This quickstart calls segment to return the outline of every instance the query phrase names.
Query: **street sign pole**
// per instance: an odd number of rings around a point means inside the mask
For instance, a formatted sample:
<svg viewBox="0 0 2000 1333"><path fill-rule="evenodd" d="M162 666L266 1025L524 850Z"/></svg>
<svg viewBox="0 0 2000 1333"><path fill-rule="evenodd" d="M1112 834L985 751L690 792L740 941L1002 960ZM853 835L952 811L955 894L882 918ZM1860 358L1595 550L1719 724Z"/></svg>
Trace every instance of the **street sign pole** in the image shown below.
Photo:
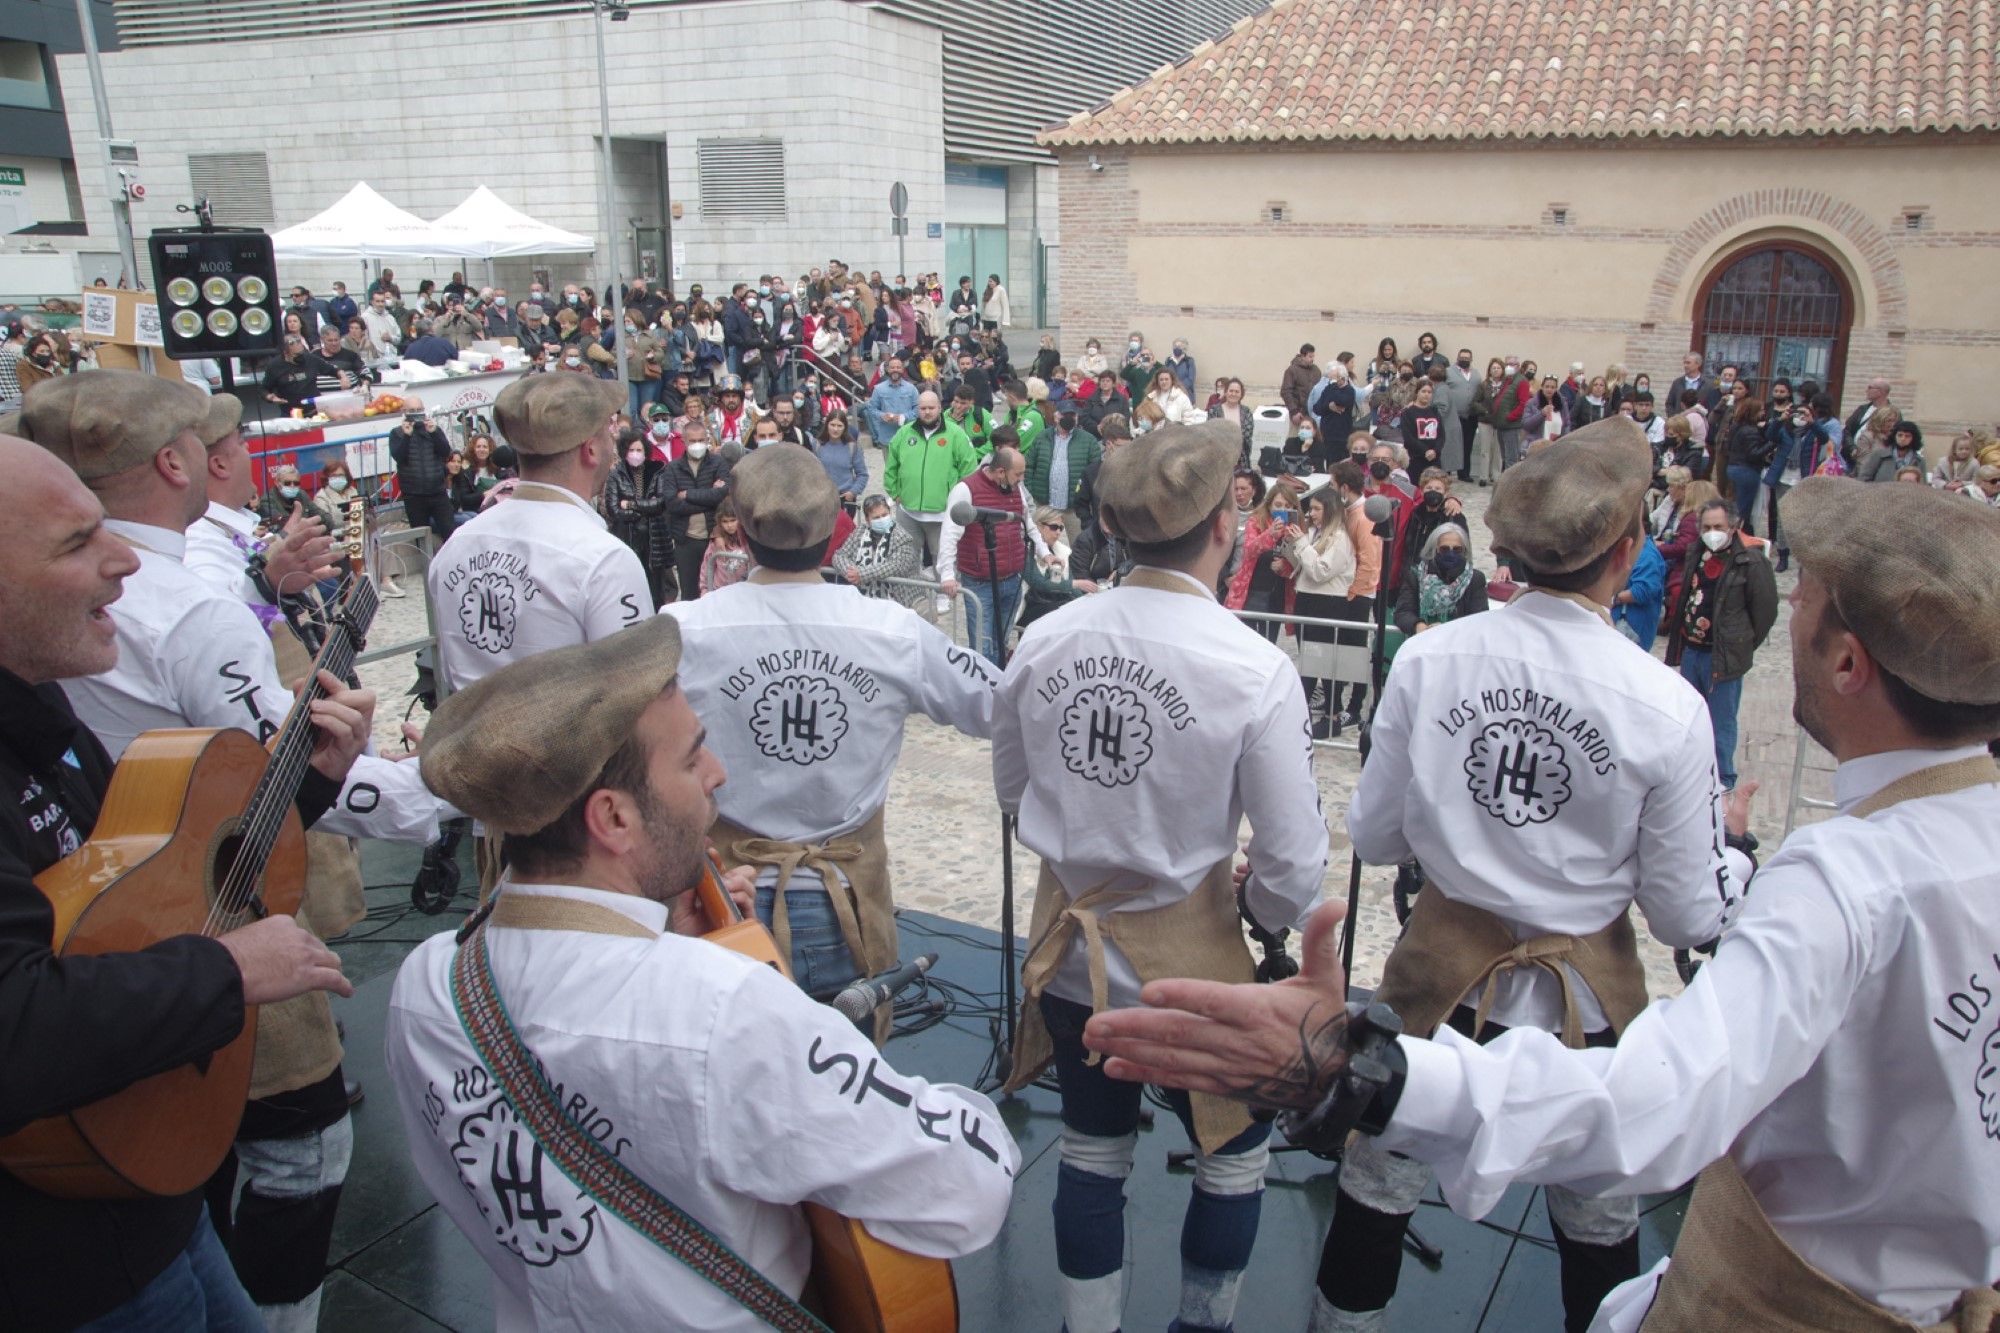
<svg viewBox="0 0 2000 1333"><path fill-rule="evenodd" d="M907 268L905 247L908 230L907 213L908 193L904 184L899 181L892 185L890 196L890 205L892 217L892 230L898 241L898 273L907 279Z"/></svg>

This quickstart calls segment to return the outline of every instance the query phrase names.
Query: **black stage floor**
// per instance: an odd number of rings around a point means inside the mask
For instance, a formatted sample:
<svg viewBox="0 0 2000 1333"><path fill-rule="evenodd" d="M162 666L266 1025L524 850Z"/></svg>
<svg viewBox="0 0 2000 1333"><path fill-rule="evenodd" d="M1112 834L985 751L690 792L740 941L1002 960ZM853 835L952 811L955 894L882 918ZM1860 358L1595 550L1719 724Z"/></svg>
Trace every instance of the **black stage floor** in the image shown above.
<svg viewBox="0 0 2000 1333"><path fill-rule="evenodd" d="M394 969L416 942L463 919L464 902L439 916L406 913L415 858L411 850L370 843L364 857L372 916L336 946L358 991L351 1000L334 1002L347 1030L347 1068L368 1090L355 1114L356 1146L336 1229L321 1328L375 1332L492 1328L487 1269L433 1201L407 1162L403 1133L382 1059L382 1030ZM1540 1192L1517 1187L1483 1224L1462 1220L1431 1197L1417 1215L1416 1229L1444 1254L1437 1268L1406 1257L1390 1328L1428 1333L1561 1329L1556 1260ZM1061 1317L1049 1210L1056 1180L1058 1107L1054 1093L1034 1088L1000 1106L1024 1156L1015 1205L1001 1235L990 1248L955 1265L966 1332L1059 1329ZM1334 1198L1334 1167L1302 1153L1274 1156L1258 1241L1237 1314L1238 1329L1287 1333L1304 1328L1319 1250ZM1140 1140L1127 1211L1129 1293L1124 1327L1134 1331L1166 1328L1178 1302L1178 1231L1192 1175L1166 1169L1167 1153L1187 1147L1178 1122L1164 1112ZM936 977L987 997L999 991L998 935L922 914L903 915L904 957L933 950L940 954ZM990 1047L985 1019L968 1014L891 1042L888 1052L897 1066L934 1080L968 1083L978 1078ZM1647 1199L1641 1258L1648 1266L1671 1246L1680 1224L1685 1199ZM469 849L463 858L466 883L472 883Z"/></svg>

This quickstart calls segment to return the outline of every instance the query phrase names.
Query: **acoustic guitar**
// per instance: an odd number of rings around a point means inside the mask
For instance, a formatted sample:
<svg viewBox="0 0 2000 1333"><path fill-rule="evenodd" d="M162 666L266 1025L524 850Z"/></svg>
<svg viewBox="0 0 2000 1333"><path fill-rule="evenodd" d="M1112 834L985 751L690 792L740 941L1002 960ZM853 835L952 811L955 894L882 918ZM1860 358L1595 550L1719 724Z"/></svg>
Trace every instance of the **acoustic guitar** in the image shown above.
<svg viewBox="0 0 2000 1333"><path fill-rule="evenodd" d="M813 1238L813 1264L803 1302L839 1333L953 1333L959 1323L955 1282L949 1261L915 1256L874 1238L861 1223L810 1202L802 1206ZM755 920L744 918L720 883L721 870L712 857L696 894L709 929L705 939L770 966L790 978L789 964L768 930Z"/></svg>
<svg viewBox="0 0 2000 1333"><path fill-rule="evenodd" d="M60 957L130 952L185 933L218 936L271 913L297 914L304 887L307 851L294 802L316 743L307 705L324 694L314 673L267 751L243 730L174 729L146 732L131 742L114 771L90 840L35 878L55 910L53 950ZM40 1192L64 1198L121 1198L182 1195L205 1184L234 1141L246 1101L257 1028L257 1008L245 1005L243 1028L232 1042L201 1060L142 1079L94 1103L34 1122L0 1141L0 1166ZM371 582L355 580L314 664L341 678L349 672L378 601Z"/></svg>

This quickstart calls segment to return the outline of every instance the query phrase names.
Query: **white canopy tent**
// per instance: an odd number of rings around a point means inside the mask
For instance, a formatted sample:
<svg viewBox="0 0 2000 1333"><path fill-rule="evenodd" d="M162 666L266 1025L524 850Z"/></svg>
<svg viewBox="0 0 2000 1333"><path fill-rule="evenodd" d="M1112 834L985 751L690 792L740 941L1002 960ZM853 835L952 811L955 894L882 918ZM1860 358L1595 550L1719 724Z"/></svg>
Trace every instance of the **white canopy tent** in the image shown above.
<svg viewBox="0 0 2000 1333"><path fill-rule="evenodd" d="M434 252L484 259L560 253L588 253L595 250L594 238L549 225L514 208L482 184L463 202L432 224L437 239L445 248Z"/></svg>
<svg viewBox="0 0 2000 1333"><path fill-rule="evenodd" d="M466 252L445 248L446 240L433 225L389 202L363 181L325 211L297 225L272 234L276 254L281 258L318 259L344 259L417 258Z"/></svg>

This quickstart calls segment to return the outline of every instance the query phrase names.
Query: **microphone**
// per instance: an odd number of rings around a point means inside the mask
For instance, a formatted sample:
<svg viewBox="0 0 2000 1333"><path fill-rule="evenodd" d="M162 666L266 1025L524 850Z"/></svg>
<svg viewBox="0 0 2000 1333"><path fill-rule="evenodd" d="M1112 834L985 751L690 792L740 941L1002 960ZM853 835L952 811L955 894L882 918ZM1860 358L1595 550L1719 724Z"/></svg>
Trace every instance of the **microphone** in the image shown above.
<svg viewBox="0 0 2000 1333"><path fill-rule="evenodd" d="M938 954L928 953L873 977L858 979L841 990L829 1005L849 1021L859 1025L880 1005L888 1002L928 972L937 962Z"/></svg>
<svg viewBox="0 0 2000 1333"><path fill-rule="evenodd" d="M949 512L953 522L962 527L969 527L975 523L1018 522L1022 516L1014 512L977 507L968 500L953 505Z"/></svg>
<svg viewBox="0 0 2000 1333"><path fill-rule="evenodd" d="M1373 526L1375 535L1387 542L1395 537L1393 520L1396 506L1387 496L1378 494L1367 497L1364 506L1364 515Z"/></svg>

